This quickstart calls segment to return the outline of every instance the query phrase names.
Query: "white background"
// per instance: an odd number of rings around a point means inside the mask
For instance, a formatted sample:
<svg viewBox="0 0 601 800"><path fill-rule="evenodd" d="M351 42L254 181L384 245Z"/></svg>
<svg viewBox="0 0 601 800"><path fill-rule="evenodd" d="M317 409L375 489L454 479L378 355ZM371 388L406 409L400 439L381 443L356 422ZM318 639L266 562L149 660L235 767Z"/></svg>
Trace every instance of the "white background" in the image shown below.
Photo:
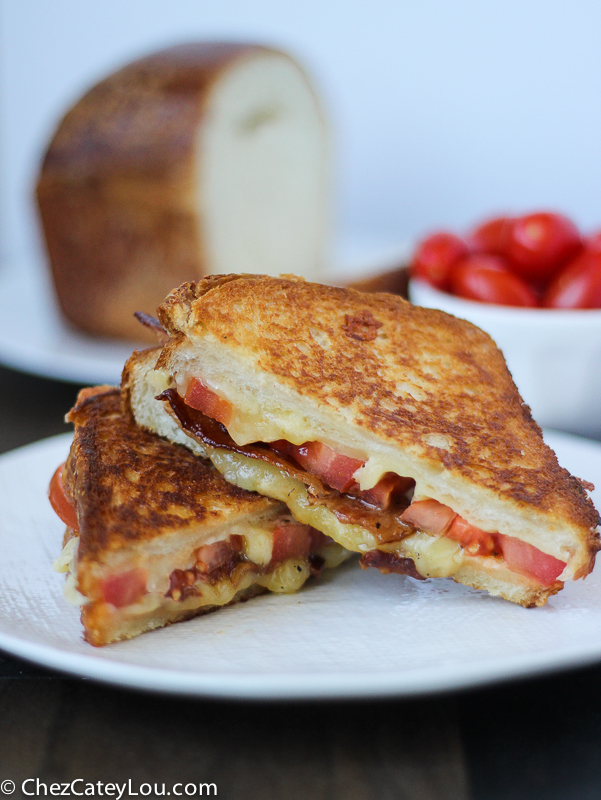
<svg viewBox="0 0 601 800"><path fill-rule="evenodd" d="M404 242L440 225L461 229L489 212L552 207L570 214L585 228L601 227L601 3L596 0L399 0L172 0L2 0L0 27L0 162L1 242L3 255L18 258L35 254L36 229L31 197L37 167L48 138L62 113L89 85L123 63L149 51L181 41L209 38L249 39L278 45L294 53L308 68L321 89L332 120L337 146L337 218L339 230Z"/></svg>

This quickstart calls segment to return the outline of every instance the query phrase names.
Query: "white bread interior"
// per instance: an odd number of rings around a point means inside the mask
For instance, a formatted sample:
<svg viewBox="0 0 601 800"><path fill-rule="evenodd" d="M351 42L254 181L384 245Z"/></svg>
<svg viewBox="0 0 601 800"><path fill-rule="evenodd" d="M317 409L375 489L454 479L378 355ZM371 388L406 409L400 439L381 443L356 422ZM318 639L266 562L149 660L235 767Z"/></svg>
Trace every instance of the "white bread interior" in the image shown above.
<svg viewBox="0 0 601 800"><path fill-rule="evenodd" d="M328 214L327 136L323 119L313 91L305 75L295 62L280 53L264 51L233 63L213 87L205 108L204 123L198 128L197 187L198 216L204 230L207 272L213 274L235 271L246 273L263 272L274 276L293 271L309 278L319 276L323 268L324 244Z"/></svg>

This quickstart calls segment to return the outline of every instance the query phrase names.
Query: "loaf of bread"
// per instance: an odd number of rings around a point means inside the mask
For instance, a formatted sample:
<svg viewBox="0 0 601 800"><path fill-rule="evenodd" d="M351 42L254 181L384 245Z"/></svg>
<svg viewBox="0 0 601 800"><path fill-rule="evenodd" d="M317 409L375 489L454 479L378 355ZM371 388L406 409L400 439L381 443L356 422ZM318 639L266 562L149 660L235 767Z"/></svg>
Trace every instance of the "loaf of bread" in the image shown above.
<svg viewBox="0 0 601 800"><path fill-rule="evenodd" d="M126 66L92 88L62 119L45 155L37 187L39 209L58 299L64 315L76 326L94 334L140 339L145 333L132 316L136 309L152 313L172 288L207 274L242 272L271 274L296 273L316 280L322 268L328 221L328 154L326 125L315 93L303 70L286 54L263 46L227 43L196 43L163 50Z"/></svg>

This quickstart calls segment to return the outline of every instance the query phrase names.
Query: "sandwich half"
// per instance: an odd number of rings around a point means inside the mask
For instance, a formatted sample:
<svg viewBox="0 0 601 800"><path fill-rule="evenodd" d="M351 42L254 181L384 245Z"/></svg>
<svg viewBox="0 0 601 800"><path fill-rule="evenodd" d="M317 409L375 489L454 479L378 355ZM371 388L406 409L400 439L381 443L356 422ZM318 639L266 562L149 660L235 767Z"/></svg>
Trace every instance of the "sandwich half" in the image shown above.
<svg viewBox="0 0 601 800"><path fill-rule="evenodd" d="M75 436L66 464L57 469L49 490L52 506L67 526L62 554L55 563L55 570L68 573L64 591L68 599L80 606L86 641L98 646L128 638L267 591L285 593L297 591L311 575L318 575L323 567L338 565L349 553L317 531L294 520L283 503L247 491L225 481L213 467L190 452L139 428L122 408L119 388L99 387L82 391L67 418L75 424Z"/></svg>
<svg viewBox="0 0 601 800"><path fill-rule="evenodd" d="M123 379L124 397L139 424L210 459L229 482L285 503L298 521L313 526L345 547L362 554L361 565L420 578L449 576L457 581L526 606L542 605L569 580L585 577L592 569L599 544L599 517L587 493L592 487L561 468L513 383L501 352L487 334L469 323L436 310L415 307L399 297L317 285L299 279L220 275L174 290L159 309L160 322L170 337L163 349L135 354L126 366Z"/></svg>

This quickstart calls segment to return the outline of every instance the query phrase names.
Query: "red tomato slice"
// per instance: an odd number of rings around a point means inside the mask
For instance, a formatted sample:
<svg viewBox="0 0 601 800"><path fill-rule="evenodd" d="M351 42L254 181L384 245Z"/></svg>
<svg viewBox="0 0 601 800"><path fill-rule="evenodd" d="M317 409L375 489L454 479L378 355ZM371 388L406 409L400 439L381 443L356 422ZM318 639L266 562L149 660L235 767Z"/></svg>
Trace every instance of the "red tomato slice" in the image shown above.
<svg viewBox="0 0 601 800"><path fill-rule="evenodd" d="M401 477L391 472L384 474L377 484L370 489L360 492L360 495L365 501L373 504L384 510L388 508L394 495L399 495L414 487L415 483L414 479Z"/></svg>
<svg viewBox="0 0 601 800"><path fill-rule="evenodd" d="M466 242L454 234L445 232L438 232L421 241L414 255L411 266L411 273L413 277L420 278L442 290L448 290L451 267L461 259L468 255L469 249Z"/></svg>
<svg viewBox="0 0 601 800"><path fill-rule="evenodd" d="M365 463L339 454L331 448L319 442L309 442L299 446L288 445L287 454L292 455L299 464L310 473L315 475L329 486L341 492L347 492L355 483L352 475Z"/></svg>
<svg viewBox="0 0 601 800"><path fill-rule="evenodd" d="M135 603L147 592L146 585L148 577L148 573L143 568L136 568L127 572L115 575L105 579L101 584L101 589L104 600L117 608L121 608Z"/></svg>
<svg viewBox="0 0 601 800"><path fill-rule="evenodd" d="M586 249L566 265L554 279L543 296L542 305L547 308L564 309L584 309L601 308L601 244L598 251Z"/></svg>
<svg viewBox="0 0 601 800"><path fill-rule="evenodd" d="M475 254L463 260L454 266L451 273L451 290L456 295L477 301L509 306L533 307L537 305L537 298L532 289L522 280L507 269L504 260L498 256L483 254Z"/></svg>
<svg viewBox="0 0 601 800"><path fill-rule="evenodd" d="M553 276L563 263L575 255L581 246L581 236L573 222L563 215L545 212L540 212L527 215L514 219L509 227L505 254L510 263L510 267L522 278L543 283Z"/></svg>
<svg viewBox="0 0 601 800"><path fill-rule="evenodd" d="M468 243L472 251L476 253L484 253L496 255L503 255L505 249L509 226L513 219L506 216L501 216L487 220L474 229L467 238Z"/></svg>
<svg viewBox="0 0 601 800"><path fill-rule="evenodd" d="M531 545L509 536L498 534L500 544L505 562L510 569L536 579L542 584L547 586L552 584L556 581L567 564L543 552Z"/></svg>
<svg viewBox="0 0 601 800"><path fill-rule="evenodd" d="M273 540L272 562L278 563L291 558L295 558L307 560L311 551L313 536L313 530L311 526L293 522L283 522L276 525L273 536Z"/></svg>
<svg viewBox="0 0 601 800"><path fill-rule="evenodd" d="M192 378L189 383L184 399L187 405L199 410L207 416L218 421L227 426L231 420L232 410L232 404L228 401L220 397L197 378Z"/></svg>
<svg viewBox="0 0 601 800"><path fill-rule="evenodd" d="M62 481L62 473L65 466L63 462L57 469L53 475L49 487L49 500L54 511L67 526L75 531L79 531L79 525L74 505L65 493Z"/></svg>
<svg viewBox="0 0 601 800"><path fill-rule="evenodd" d="M498 550L495 535L482 530L470 524L463 518L457 515L444 535L460 543L467 553L474 556L479 555L489 555Z"/></svg>
<svg viewBox="0 0 601 800"><path fill-rule="evenodd" d="M404 522L410 523L423 532L435 535L444 535L454 519L457 515L451 508L432 499L413 502L403 513L400 518Z"/></svg>

